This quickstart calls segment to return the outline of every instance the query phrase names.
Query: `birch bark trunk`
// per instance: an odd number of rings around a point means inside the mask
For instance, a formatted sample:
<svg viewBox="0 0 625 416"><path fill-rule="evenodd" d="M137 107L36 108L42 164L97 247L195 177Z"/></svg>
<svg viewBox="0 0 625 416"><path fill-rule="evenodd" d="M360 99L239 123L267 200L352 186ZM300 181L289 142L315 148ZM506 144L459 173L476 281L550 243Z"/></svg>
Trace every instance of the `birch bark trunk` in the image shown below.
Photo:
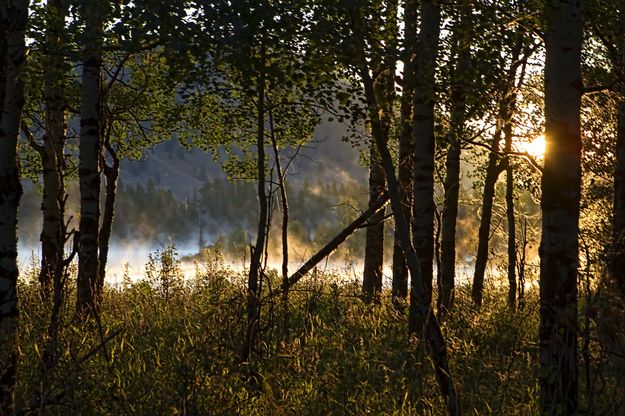
<svg viewBox="0 0 625 416"><path fill-rule="evenodd" d="M374 90L381 112L380 116L381 132L385 141L389 141L392 125L395 98L396 46L398 35L397 17L398 7L397 0L387 0L384 9L385 21L382 34L386 40L386 44L377 68L374 69ZM372 225L367 228L363 280L363 294L366 302L379 302L383 283L384 247L384 221L385 213L382 209L371 219ZM369 206L373 205L384 192L385 188L384 172L381 166L380 158L374 142L370 146Z"/></svg>
<svg viewBox="0 0 625 416"><path fill-rule="evenodd" d="M399 158L398 175L400 196L404 210L404 214L408 222L412 222L412 194L413 158L412 119L413 101L415 78L415 70L414 65L416 57L417 23L417 4L415 0L410 0L405 3L404 14L404 53L403 57L404 69L402 84L402 94L400 108ZM405 260L397 234L395 234L393 247L392 284L392 295L394 300L406 299L408 295L408 272Z"/></svg>
<svg viewBox="0 0 625 416"><path fill-rule="evenodd" d="M102 3L86 5L80 10L85 23L83 55L83 68L81 94L79 159L80 219L79 225L80 239L78 254L79 264L77 287L77 312L80 317L97 316L98 310L96 292L99 268L98 251L100 212L100 159L102 146L101 137L102 128L101 99L102 94L101 79L104 11Z"/></svg>
<svg viewBox="0 0 625 416"><path fill-rule="evenodd" d="M44 296L48 297L51 290L58 291L61 272L59 268L63 261L66 232L64 222L65 188L64 180L65 172L64 154L66 135L65 100L65 60L63 50L64 42L63 35L65 31L65 18L69 9L63 0L49 0L46 6L46 47L44 83L45 117L45 130L42 156L43 176L43 193L42 202L43 224L41 236L42 250L41 268L39 279Z"/></svg>
<svg viewBox="0 0 625 416"><path fill-rule="evenodd" d="M101 304L102 299L102 295L106 273L106 267L108 260L110 236L111 236L115 210L115 205L117 194L117 181L119 176L120 162L118 155L110 143L109 137L104 144L111 160L111 165L107 164L102 156L101 163L106 182L105 188L104 209L102 215L102 224L100 228L98 239L98 277L96 285L96 299L98 304Z"/></svg>
<svg viewBox="0 0 625 416"><path fill-rule="evenodd" d="M24 100L24 86L20 76L26 60L25 32L27 28L29 0L15 0L11 2L3 2L0 8L1 29L0 44L6 47L0 51L5 60L1 109L0 122L0 347L0 414L13 414L15 407L15 392L18 357L18 319L19 313L17 287L18 272L17 257L17 213L22 192L17 154L17 144Z"/></svg>
<svg viewBox="0 0 625 416"><path fill-rule="evenodd" d="M246 337L241 356L242 362L248 362L253 351L260 318L260 293L262 274L262 257L264 252L268 230L268 200L266 188L265 167L265 124L266 120L265 97L266 82L265 65L266 50L264 44L261 45L260 67L257 83L257 139L256 143L257 151L257 188L259 207L259 215L256 244L252 249L248 278L247 311L247 326Z"/></svg>
<svg viewBox="0 0 625 416"><path fill-rule="evenodd" d="M371 224L366 229L365 251L362 290L365 302L378 302L382 288L383 259L384 245L384 223L385 211L382 210L375 213L370 219ZM371 143L369 152L370 160L369 185L369 208L378 200L383 193L385 188L384 176L380 164L378 153L373 142Z"/></svg>
<svg viewBox="0 0 625 416"><path fill-rule="evenodd" d="M413 108L413 120L412 133L414 142L413 205L412 239L423 279L426 299L424 301L429 304L431 300L432 289L434 245L434 160L435 147L434 134L435 76L436 61L438 54L440 30L440 6L438 0L423 0L421 4L420 14L421 18L420 30L418 43L420 52L417 59ZM418 302L411 289L409 323L410 331L414 333L418 331L423 322L419 322ZM411 287L415 286L420 284L416 277L411 275Z"/></svg>

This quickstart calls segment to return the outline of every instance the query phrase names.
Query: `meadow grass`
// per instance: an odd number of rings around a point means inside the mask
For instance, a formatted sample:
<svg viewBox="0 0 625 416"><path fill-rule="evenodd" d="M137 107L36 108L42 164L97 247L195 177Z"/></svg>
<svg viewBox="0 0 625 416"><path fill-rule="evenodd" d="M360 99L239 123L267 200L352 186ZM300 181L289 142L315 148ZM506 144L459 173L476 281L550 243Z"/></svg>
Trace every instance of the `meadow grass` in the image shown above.
<svg viewBox="0 0 625 416"><path fill-rule="evenodd" d="M358 282L344 281L343 272L314 272L289 293L288 314L279 296L264 298L260 333L251 362L241 363L239 358L246 327L245 304L245 277L243 272L228 269L218 257L207 258L199 266L195 279L186 280L172 268L153 261L151 278L105 289L100 322L78 325L73 316L73 288L69 288L61 327L56 344L56 366L43 372L41 365L49 310L41 300L35 283L21 283L21 359L18 390L19 406L47 414L126 415L438 415L445 414L426 346L418 336L408 337L407 315L393 307L387 292L378 306L362 303ZM467 286L457 289L454 311L442 320L452 372L459 389L465 414L486 415L538 415L538 303L536 290L529 290L523 310L509 308L506 304L506 287L492 284L487 290L482 309L473 306ZM623 397L623 375L614 354L607 353L597 338L589 345L593 378L600 369L601 379L590 380L596 390L588 390L583 379L584 402L607 414L621 414L612 397ZM278 287L276 272L270 272L265 286ZM584 375L584 360L580 360L580 372Z"/></svg>

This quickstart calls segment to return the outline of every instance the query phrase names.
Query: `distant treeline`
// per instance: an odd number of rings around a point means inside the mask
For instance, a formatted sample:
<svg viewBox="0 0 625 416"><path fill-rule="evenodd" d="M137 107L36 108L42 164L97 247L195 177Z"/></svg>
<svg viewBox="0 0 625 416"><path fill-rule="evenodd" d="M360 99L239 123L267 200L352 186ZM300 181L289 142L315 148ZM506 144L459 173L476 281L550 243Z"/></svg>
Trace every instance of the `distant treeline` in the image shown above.
<svg viewBox="0 0 625 416"><path fill-rule="evenodd" d="M112 239L112 244L133 241L164 242L170 239L176 242L197 241L198 247L202 243L209 245L218 242L223 249L231 254L238 254L249 244L258 220L256 188L253 182L230 182L225 179L212 179L195 192L193 197L182 201L176 199L170 190L156 187L151 179L145 184L130 184L120 183ZM289 203L291 215L289 230L291 237L301 244L312 245L324 243L356 215L356 209L366 204L366 187L350 183L342 184L334 182L324 183L317 181L304 180L294 187L289 186ZM280 226L281 215L274 215L273 227ZM278 213L279 203L273 203L274 214ZM352 245L359 246L356 240Z"/></svg>

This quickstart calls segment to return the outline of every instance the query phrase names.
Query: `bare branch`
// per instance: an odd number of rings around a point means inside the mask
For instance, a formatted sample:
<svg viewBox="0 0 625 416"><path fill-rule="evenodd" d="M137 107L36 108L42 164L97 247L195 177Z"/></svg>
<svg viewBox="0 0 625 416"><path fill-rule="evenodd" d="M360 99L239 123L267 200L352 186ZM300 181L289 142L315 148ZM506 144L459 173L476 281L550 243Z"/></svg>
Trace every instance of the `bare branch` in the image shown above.
<svg viewBox="0 0 625 416"><path fill-rule="evenodd" d="M283 289L289 289L305 276L311 270L321 261L339 247L345 240L365 223L369 218L387 205L389 198L388 194L385 193L357 218L347 226L329 242L316 253L294 273L288 279L288 283ZM275 292L269 296L276 294Z"/></svg>
<svg viewBox="0 0 625 416"><path fill-rule="evenodd" d="M541 173L543 172L543 168L537 160L532 155L527 152L511 151L502 151L494 149L492 146L469 139L465 138L461 138L462 141L484 148L501 156L516 156L521 157L527 160L530 165L537 171Z"/></svg>
<svg viewBox="0 0 625 416"><path fill-rule="evenodd" d="M36 140L33 135L25 121L22 118L21 125L21 129L24 134L26 137L30 146L43 158L43 157L45 153L45 149L44 145L37 143Z"/></svg>

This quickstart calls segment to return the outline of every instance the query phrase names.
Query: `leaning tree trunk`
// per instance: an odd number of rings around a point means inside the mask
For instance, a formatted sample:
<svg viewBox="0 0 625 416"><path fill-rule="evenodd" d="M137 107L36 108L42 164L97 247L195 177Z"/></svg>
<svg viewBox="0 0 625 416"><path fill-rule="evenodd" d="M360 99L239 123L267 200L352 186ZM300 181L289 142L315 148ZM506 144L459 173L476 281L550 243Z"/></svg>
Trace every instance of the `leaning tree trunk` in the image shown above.
<svg viewBox="0 0 625 416"><path fill-rule="evenodd" d="M413 160L412 119L412 110L415 79L415 72L414 63L416 58L417 20L417 12L416 7L406 7L404 17L404 54L403 58L404 70L402 84L402 94L400 108L400 117L398 178L400 186L399 192L404 210L404 214L409 224L412 220L412 190ZM408 295L408 271L403 252L397 234L394 234L392 274L392 295L394 300L406 299Z"/></svg>
<svg viewBox="0 0 625 416"><path fill-rule="evenodd" d="M385 209L389 198L386 192L382 197L355 219L349 224L327 243L314 254L295 272L289 277L286 283L281 286L281 290L290 290L296 284L320 262L331 254L355 232L363 227L365 223L369 222L372 215L381 210ZM276 295L276 290L268 295Z"/></svg>
<svg viewBox="0 0 625 416"><path fill-rule="evenodd" d="M450 141L446 159L446 174L444 184L445 194L442 217L441 236L441 248L440 295L438 301L439 311L449 311L452 307L455 284L456 234L460 178L460 165L461 145L460 140L464 127L466 112L467 78L471 63L470 50L470 44L464 39L471 39L470 26L471 6L466 1L462 3L460 20L454 31L454 47L459 49L452 82L451 101L452 110L449 140Z"/></svg>
<svg viewBox="0 0 625 416"><path fill-rule="evenodd" d="M99 273L98 260L99 227L100 217L100 185L101 125L101 80L103 29L103 11L101 5L92 3L81 8L81 13L86 25L84 36L80 123L79 168L80 202L80 220L79 225L80 239L78 255L79 261L77 287L77 312L80 317L97 316L98 310L96 290Z"/></svg>
<svg viewBox="0 0 625 416"><path fill-rule="evenodd" d="M0 7L1 30L0 37L0 45L5 46L0 52L6 64L0 69L3 73L3 84L0 108L0 262L0 414L14 414L15 392L18 357L18 308L17 285L18 274L17 255L17 218L20 199L22 192L17 154L17 144L24 100L24 85L19 75L26 60L25 33L27 25L29 0L16 0L10 3L4 1Z"/></svg>
<svg viewBox="0 0 625 416"><path fill-rule="evenodd" d="M421 4L421 19L419 39L419 53L416 63L416 78L413 106L413 126L412 133L414 142L413 202L412 238L422 277L426 299L422 301L430 305L432 293L434 242L434 158L435 149L434 126L435 73L440 31L440 6L438 0L423 0ZM423 324L419 317L419 302L411 289L409 323L410 332L416 333ZM421 284L411 272L411 288ZM416 1L410 1L405 8L416 8Z"/></svg>
<svg viewBox="0 0 625 416"><path fill-rule="evenodd" d="M566 414L571 415L577 412L578 375L577 362L577 282L579 211L581 180L581 151L580 116L581 94L583 85L580 66L583 26L581 0L548 0L546 11L547 24L546 31L545 85L545 134L547 143L542 181L542 238L540 248L540 335L539 339L540 363L540 406L544 415Z"/></svg>
<svg viewBox="0 0 625 416"><path fill-rule="evenodd" d="M66 233L64 219L65 197L65 186L64 182L65 168L64 154L66 135L65 102L65 61L63 49L64 44L65 20L68 11L67 4L62 0L49 0L46 7L46 38L44 86L45 118L45 129L43 149L40 153L42 157L43 175L43 195L42 199L43 225L41 234L42 252L41 267L39 279L44 297L49 297L51 290L55 293L60 290L60 277L63 273L59 269L63 262Z"/></svg>

